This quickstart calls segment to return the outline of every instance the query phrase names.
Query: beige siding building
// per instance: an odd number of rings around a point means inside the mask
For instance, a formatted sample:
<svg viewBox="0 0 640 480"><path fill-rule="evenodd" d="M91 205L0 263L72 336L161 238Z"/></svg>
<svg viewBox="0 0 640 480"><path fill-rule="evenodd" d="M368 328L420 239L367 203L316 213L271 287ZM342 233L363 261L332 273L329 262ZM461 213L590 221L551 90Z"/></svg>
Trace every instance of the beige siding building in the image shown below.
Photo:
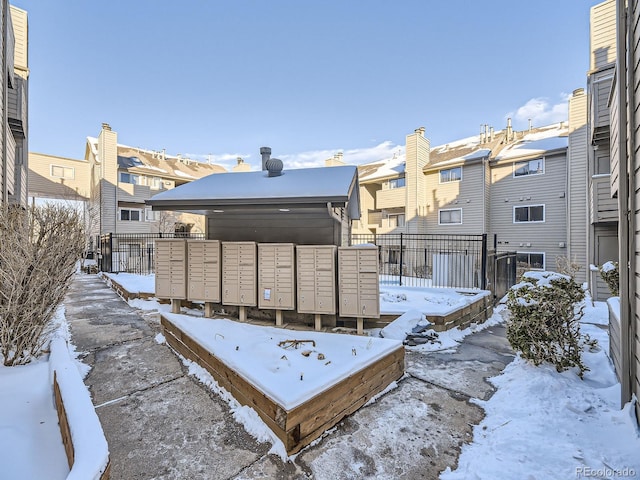
<svg viewBox="0 0 640 480"><path fill-rule="evenodd" d="M614 27L617 51L613 88L610 96L611 120L610 128L612 177L616 177L611 181L612 195L617 197L619 209L620 311L619 317L611 316L611 337L612 355L621 384L621 404L631 401L633 396L640 397L640 261L640 235L638 226L640 222L640 139L640 120L637 115L640 104L640 47L637 41L637 33L640 29L640 7L637 0L604 2L614 4L616 16ZM640 405L635 402L636 418L640 418Z"/></svg>
<svg viewBox="0 0 640 480"><path fill-rule="evenodd" d="M2 23L2 74L0 80L0 112L2 120L0 128L0 204L14 203L27 206L28 148L28 121L28 31L27 12L2 1L0 5L0 15Z"/></svg>
<svg viewBox="0 0 640 480"><path fill-rule="evenodd" d="M51 199L81 202L85 211L92 235L100 235L108 233L157 233L184 232L205 233L204 216L185 213L154 212L144 204L153 195L211 174L226 171L222 166L199 162L180 156L171 156L162 151L151 151L118 144L116 132L104 123L97 138L87 137L85 158L81 160L30 152L29 157L29 196L34 199Z"/></svg>
<svg viewBox="0 0 640 480"><path fill-rule="evenodd" d="M495 234L498 250L517 252L520 268L555 269L557 257L567 257L569 249L567 218L571 217L567 201L570 174L567 153L569 127L563 123L517 133L509 125L498 133L486 125L480 135L430 148L422 128L407 136L407 155L397 155L387 160L359 166L360 183L361 219L353 225L353 234L416 233L470 235L489 234L491 247ZM586 231L586 214L574 221L576 228ZM580 204L584 207L587 197L583 177Z"/></svg>

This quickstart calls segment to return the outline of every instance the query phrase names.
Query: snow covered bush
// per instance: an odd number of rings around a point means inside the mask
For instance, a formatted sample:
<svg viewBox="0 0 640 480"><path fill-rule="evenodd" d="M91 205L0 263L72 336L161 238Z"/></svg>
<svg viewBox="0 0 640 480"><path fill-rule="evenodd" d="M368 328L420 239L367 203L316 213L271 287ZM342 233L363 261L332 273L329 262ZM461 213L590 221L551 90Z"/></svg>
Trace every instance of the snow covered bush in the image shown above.
<svg viewBox="0 0 640 480"><path fill-rule="evenodd" d="M578 366L580 378L589 369L582 361L581 355L585 345L594 346L595 342L586 335L581 335L579 322L583 314L585 293L581 286L568 276L552 272L526 272L519 283L508 292L507 306L510 311L510 318L507 324L507 338L513 349L520 353L522 357L538 365L547 362L553 364L558 372Z"/></svg>
<svg viewBox="0 0 640 480"><path fill-rule="evenodd" d="M62 301L69 287L76 263L82 257L86 240L81 216L74 209L59 205L49 204L25 210L15 206L0 206L0 358L5 366L24 365L42 353L48 342L52 327L52 318L57 307Z"/></svg>
<svg viewBox="0 0 640 480"><path fill-rule="evenodd" d="M613 297L619 296L619 266L618 262L609 261L600 266L599 269L600 275L607 285Z"/></svg>

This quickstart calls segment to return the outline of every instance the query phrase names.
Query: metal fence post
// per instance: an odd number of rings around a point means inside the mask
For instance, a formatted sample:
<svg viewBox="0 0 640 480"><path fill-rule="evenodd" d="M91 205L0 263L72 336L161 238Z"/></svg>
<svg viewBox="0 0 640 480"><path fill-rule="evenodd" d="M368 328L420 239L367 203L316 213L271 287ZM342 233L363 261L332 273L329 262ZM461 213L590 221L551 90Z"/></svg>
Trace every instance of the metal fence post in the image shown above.
<svg viewBox="0 0 640 480"><path fill-rule="evenodd" d="M481 289L484 290L486 289L487 279L486 280L487 266L488 255L487 248L487 235L485 232L482 236L482 251L481 276L482 274L481 281Z"/></svg>
<svg viewBox="0 0 640 480"><path fill-rule="evenodd" d="M399 268L399 285L402 286L403 255L403 234L401 231L400 236L400 246L399 263L400 261Z"/></svg>

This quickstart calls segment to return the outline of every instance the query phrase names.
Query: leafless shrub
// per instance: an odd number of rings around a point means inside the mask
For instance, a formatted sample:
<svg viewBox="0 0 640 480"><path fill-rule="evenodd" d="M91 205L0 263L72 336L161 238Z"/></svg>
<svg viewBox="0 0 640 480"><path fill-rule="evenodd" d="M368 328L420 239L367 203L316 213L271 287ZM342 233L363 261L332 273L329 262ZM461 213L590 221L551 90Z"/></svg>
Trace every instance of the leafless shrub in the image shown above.
<svg viewBox="0 0 640 480"><path fill-rule="evenodd" d="M76 262L82 257L86 240L83 225L83 220L77 211L54 203L25 210L14 206L0 206L0 356L5 366L21 365L29 362L40 354L47 344L52 327L51 321L56 309L63 299L70 285Z"/></svg>
<svg viewBox="0 0 640 480"><path fill-rule="evenodd" d="M573 260L565 256L558 256L556 259L556 270L557 272L568 276L574 279L576 275L582 267L575 259Z"/></svg>

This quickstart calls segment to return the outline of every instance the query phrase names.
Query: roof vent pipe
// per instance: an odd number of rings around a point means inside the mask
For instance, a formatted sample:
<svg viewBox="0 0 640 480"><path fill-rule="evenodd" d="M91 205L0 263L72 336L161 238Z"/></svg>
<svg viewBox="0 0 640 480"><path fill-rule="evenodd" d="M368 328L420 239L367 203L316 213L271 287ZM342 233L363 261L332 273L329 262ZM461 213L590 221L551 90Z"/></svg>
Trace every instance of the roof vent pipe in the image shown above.
<svg viewBox="0 0 640 480"><path fill-rule="evenodd" d="M513 134L511 118L507 118L506 136L507 142L510 142L512 139L512 132Z"/></svg>
<svg viewBox="0 0 640 480"><path fill-rule="evenodd" d="M261 147L260 150L260 154L262 158L262 169L263 171L267 170L267 162L269 161L271 153L271 148L269 147Z"/></svg>
<svg viewBox="0 0 640 480"><path fill-rule="evenodd" d="M494 127L490 127L490 133L489 140L492 141L494 140L495 130L494 132Z"/></svg>
<svg viewBox="0 0 640 480"><path fill-rule="evenodd" d="M274 177L282 175L283 166L283 162L279 159L273 158L266 161L266 169L268 172L268 177Z"/></svg>

